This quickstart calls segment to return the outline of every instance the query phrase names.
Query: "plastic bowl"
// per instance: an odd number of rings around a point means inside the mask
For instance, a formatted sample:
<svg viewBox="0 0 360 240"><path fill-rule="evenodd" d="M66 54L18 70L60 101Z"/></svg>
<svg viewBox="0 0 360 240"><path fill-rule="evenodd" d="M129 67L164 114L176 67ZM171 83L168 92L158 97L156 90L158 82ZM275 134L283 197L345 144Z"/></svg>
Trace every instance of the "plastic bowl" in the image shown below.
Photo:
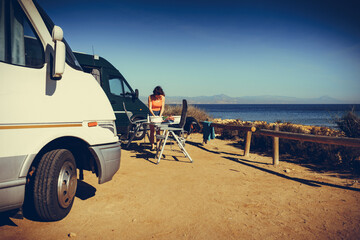
<svg viewBox="0 0 360 240"><path fill-rule="evenodd" d="M157 123L161 123L163 119L161 118L163 117L157 116L150 116L150 122Z"/></svg>

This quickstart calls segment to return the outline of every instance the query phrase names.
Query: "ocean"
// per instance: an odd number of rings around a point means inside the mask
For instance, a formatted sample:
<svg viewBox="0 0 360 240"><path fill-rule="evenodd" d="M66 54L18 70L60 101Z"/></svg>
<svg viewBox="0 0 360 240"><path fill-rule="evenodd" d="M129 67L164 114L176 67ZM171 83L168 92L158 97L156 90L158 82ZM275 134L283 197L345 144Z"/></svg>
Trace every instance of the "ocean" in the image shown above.
<svg viewBox="0 0 360 240"><path fill-rule="evenodd" d="M297 124L317 126L324 126L333 128L337 128L334 119L343 116L348 111L354 108L356 113L359 115L360 111L360 104L191 104L206 111L211 116L214 118L229 119L239 119L245 121L259 121L274 122L278 121L285 122L289 122Z"/></svg>

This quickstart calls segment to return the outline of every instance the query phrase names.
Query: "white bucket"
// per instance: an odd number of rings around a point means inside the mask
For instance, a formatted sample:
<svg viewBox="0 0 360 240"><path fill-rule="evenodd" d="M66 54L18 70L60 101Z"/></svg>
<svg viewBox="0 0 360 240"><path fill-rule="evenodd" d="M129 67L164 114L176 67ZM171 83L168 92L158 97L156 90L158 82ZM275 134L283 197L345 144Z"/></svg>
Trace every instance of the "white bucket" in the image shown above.
<svg viewBox="0 0 360 240"><path fill-rule="evenodd" d="M174 118L174 124L179 124L180 122L181 116L173 116Z"/></svg>

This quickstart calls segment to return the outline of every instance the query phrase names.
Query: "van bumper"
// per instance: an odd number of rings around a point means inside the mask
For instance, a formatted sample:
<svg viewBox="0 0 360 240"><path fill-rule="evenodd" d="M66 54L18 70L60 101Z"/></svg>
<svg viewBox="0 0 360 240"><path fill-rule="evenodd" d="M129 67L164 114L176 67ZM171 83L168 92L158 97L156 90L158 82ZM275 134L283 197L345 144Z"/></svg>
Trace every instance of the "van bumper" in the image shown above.
<svg viewBox="0 0 360 240"><path fill-rule="evenodd" d="M89 148L92 154L96 161L98 169L99 179L99 184L101 184L111 180L114 175L118 170L120 166L121 154L121 147L119 142L116 143L106 144L105 145L91 146Z"/></svg>

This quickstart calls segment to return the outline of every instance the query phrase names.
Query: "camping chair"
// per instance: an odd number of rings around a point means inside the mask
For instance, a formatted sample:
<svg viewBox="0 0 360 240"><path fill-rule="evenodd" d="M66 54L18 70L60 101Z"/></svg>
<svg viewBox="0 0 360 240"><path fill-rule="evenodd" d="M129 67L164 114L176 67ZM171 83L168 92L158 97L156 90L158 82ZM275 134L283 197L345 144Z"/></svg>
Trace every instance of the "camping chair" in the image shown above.
<svg viewBox="0 0 360 240"><path fill-rule="evenodd" d="M157 145L157 149L155 157L158 157L157 164L160 162L166 143L168 139L173 138L185 156L185 157L189 158L190 162L194 162L193 161L188 153L185 148L185 139L183 136L184 130L184 126L186 121L187 111L187 101L183 99L183 103L181 116L179 124L175 124L161 125L158 126L158 129L163 131L163 135L156 135L156 139L160 142ZM160 155L159 153L160 150Z"/></svg>
<svg viewBox="0 0 360 240"><path fill-rule="evenodd" d="M127 111L124 101L123 103L123 107L126 114L130 123L130 127L129 132L130 136L129 136L126 148L128 148L135 137L139 131L140 130L146 131L147 125L145 124L147 121L147 119L136 120L132 120L133 113Z"/></svg>

